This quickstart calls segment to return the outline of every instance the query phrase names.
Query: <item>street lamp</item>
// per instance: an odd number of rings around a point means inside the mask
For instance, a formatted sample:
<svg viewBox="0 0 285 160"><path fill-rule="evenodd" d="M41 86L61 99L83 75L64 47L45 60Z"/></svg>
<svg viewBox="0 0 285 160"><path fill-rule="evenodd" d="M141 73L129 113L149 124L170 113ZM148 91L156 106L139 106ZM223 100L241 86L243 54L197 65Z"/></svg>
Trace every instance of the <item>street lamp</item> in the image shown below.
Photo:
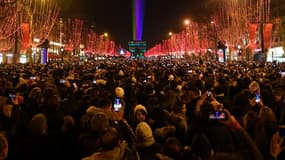
<svg viewBox="0 0 285 160"><path fill-rule="evenodd" d="M185 18L184 23L185 25L189 25L190 24L190 20L186 19Z"/></svg>
<svg viewBox="0 0 285 160"><path fill-rule="evenodd" d="M102 35L104 35L104 37L108 37L108 33L106 32Z"/></svg>
<svg viewBox="0 0 285 160"><path fill-rule="evenodd" d="M62 47L60 48L61 56L61 60L63 63L64 55L64 48Z"/></svg>
<svg viewBox="0 0 285 160"><path fill-rule="evenodd" d="M186 51L189 52L189 46L190 32L190 20L189 19L185 19L184 22L185 27L186 25L186 34L185 38L186 38L185 42L184 51L184 56L186 53Z"/></svg>
<svg viewBox="0 0 285 160"><path fill-rule="evenodd" d="M174 33L170 32L167 34L171 37L173 34Z"/></svg>

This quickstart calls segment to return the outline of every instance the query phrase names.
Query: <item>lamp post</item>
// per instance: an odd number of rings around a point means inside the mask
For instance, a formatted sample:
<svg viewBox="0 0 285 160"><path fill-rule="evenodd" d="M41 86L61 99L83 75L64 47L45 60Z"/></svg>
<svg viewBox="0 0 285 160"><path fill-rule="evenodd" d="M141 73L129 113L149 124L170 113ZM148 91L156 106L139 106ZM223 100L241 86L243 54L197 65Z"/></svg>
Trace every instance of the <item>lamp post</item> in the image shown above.
<svg viewBox="0 0 285 160"><path fill-rule="evenodd" d="M172 37L173 33L171 32L169 32L168 35L170 39L170 44L166 47L168 47L168 55L171 56L171 51Z"/></svg>
<svg viewBox="0 0 285 160"><path fill-rule="evenodd" d="M216 46L218 43L218 37L217 30L217 26L215 22L216 21L212 21L210 22L213 27L214 31L214 42ZM215 45L215 49L216 53L215 56L216 54L216 60L218 61L219 58L218 53L218 49Z"/></svg>
<svg viewBox="0 0 285 160"><path fill-rule="evenodd" d="M185 47L184 56L187 50L188 53L189 51L189 40L190 36L189 38L190 30L190 20L189 19L185 19L184 22L184 24L186 28L185 27L186 31L186 35L185 38L186 38L185 42L185 46L183 47Z"/></svg>
<svg viewBox="0 0 285 160"><path fill-rule="evenodd" d="M64 59L64 48L62 47L60 48L61 56L61 60L63 63Z"/></svg>

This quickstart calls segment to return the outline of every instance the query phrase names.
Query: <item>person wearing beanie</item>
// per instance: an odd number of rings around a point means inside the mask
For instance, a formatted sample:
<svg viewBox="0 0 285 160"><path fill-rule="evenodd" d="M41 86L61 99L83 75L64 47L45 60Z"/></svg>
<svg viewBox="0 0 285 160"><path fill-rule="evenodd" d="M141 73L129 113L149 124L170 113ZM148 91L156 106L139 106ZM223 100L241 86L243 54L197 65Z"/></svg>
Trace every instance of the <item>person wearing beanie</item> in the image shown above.
<svg viewBox="0 0 285 160"><path fill-rule="evenodd" d="M137 142L139 146L146 147L148 147L152 145L155 141L153 136L152 131L149 125L145 122L141 122L137 125L135 133L137 138Z"/></svg>
<svg viewBox="0 0 285 160"><path fill-rule="evenodd" d="M124 76L124 72L121 70L119 70L118 74L120 77Z"/></svg>
<svg viewBox="0 0 285 160"><path fill-rule="evenodd" d="M134 107L134 112L135 120L139 122L142 122L146 120L147 112L146 108L142 105L140 104L138 105L136 105L135 109Z"/></svg>
<svg viewBox="0 0 285 160"><path fill-rule="evenodd" d="M123 98L125 93L123 88L121 87L116 87L115 90L115 96L118 98Z"/></svg>
<svg viewBox="0 0 285 160"><path fill-rule="evenodd" d="M170 81L173 81L174 79L174 75L170 74L168 77L169 82Z"/></svg>
<svg viewBox="0 0 285 160"><path fill-rule="evenodd" d="M156 154L160 152L162 147L159 143L155 143L155 140L153 136L152 131L149 125L145 122L140 122L137 126L135 132L137 140L137 149L141 160L151 160L156 159Z"/></svg>

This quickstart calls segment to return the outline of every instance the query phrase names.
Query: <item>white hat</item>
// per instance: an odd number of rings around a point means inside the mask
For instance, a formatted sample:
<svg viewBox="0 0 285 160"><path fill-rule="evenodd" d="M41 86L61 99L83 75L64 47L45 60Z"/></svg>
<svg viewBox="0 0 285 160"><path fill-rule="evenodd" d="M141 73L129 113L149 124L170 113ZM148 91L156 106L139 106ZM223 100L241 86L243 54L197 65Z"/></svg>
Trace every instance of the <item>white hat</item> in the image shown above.
<svg viewBox="0 0 285 160"><path fill-rule="evenodd" d="M174 81L174 77L171 73L168 78L168 80L172 81L173 79Z"/></svg>
<svg viewBox="0 0 285 160"><path fill-rule="evenodd" d="M132 76L131 80L134 84L135 83L137 82L136 77Z"/></svg>
<svg viewBox="0 0 285 160"><path fill-rule="evenodd" d="M143 105L139 104L135 106L134 111L134 116L138 110L143 110L147 115L147 110L146 109Z"/></svg>
<svg viewBox="0 0 285 160"><path fill-rule="evenodd" d="M143 121L144 122L141 122L137 125L136 130L135 132L137 137L138 143L138 144L143 146L144 147L148 147L152 145L155 141L153 136L152 131L150 127L147 123Z"/></svg>
<svg viewBox="0 0 285 160"><path fill-rule="evenodd" d="M118 73L119 76L124 76L124 73L121 69Z"/></svg>
<svg viewBox="0 0 285 160"><path fill-rule="evenodd" d="M115 96L119 98L123 98L124 96L124 89L121 87L116 87L115 90Z"/></svg>

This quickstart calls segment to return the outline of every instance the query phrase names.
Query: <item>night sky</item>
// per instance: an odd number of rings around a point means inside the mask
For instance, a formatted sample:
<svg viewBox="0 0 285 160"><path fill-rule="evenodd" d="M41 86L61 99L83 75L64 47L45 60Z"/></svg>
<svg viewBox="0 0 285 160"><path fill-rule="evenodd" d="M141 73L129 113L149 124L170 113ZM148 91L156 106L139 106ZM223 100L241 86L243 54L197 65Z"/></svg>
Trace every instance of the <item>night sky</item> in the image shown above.
<svg viewBox="0 0 285 160"><path fill-rule="evenodd" d="M90 23L94 24L96 33L100 34L104 32L108 32L112 40L126 48L127 48L127 42L132 39L132 0L60 0L61 12L61 17L70 17L79 18L87 21ZM200 20L204 18L209 11L209 7L206 7L205 2L207 0L145 0L143 35L143 40L147 41L149 49L155 44L161 42L162 39L167 39L169 31L176 32L183 30L183 20L187 18Z"/></svg>

